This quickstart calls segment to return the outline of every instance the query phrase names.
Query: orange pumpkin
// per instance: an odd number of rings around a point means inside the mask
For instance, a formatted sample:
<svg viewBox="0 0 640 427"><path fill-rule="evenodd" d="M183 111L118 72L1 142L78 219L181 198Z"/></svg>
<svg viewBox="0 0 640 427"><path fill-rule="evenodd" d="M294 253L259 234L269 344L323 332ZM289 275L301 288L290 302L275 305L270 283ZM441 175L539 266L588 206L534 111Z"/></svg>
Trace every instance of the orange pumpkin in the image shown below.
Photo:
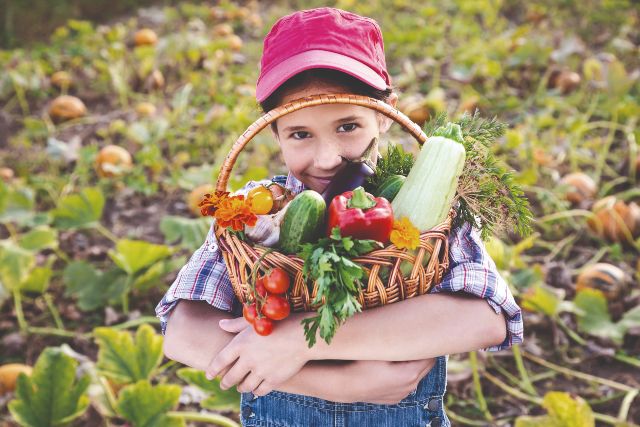
<svg viewBox="0 0 640 427"><path fill-rule="evenodd" d="M134 42L135 46L152 46L156 44L158 40L157 34L153 30L145 28L136 32L134 36Z"/></svg>
<svg viewBox="0 0 640 427"><path fill-rule="evenodd" d="M102 148L98 154L95 161L95 166L97 174L101 177L113 177L121 175L131 168L133 162L131 155L127 150L119 146L113 145L109 145Z"/></svg>
<svg viewBox="0 0 640 427"><path fill-rule="evenodd" d="M568 201L574 204L578 204L584 201L593 199L597 192L597 186L591 177L581 172L576 172L565 175L561 180L560 183L568 187L568 190L565 196Z"/></svg>
<svg viewBox="0 0 640 427"><path fill-rule="evenodd" d="M27 365L17 363L13 363L0 366L0 395L14 391L16 387L17 379L20 373L24 373L29 376L32 374L32 367Z"/></svg>
<svg viewBox="0 0 640 427"><path fill-rule="evenodd" d="M87 114L87 110L85 105L78 97L67 95L62 95L53 100L49 108L49 114L55 121L64 121L79 118Z"/></svg>
<svg viewBox="0 0 640 427"><path fill-rule="evenodd" d="M629 238L637 238L640 231L640 208L636 203L632 202L628 204L621 200L617 200L614 196L609 196L600 200L593 205L592 210L594 217L587 219L587 225L592 231L599 236L613 242L627 242ZM628 230L630 236L626 235Z"/></svg>
<svg viewBox="0 0 640 427"><path fill-rule="evenodd" d="M596 263L584 269L578 276L576 280L576 292L588 288L601 290L608 300L613 301L618 300L622 295L626 282L626 276L623 270L611 264L605 263Z"/></svg>

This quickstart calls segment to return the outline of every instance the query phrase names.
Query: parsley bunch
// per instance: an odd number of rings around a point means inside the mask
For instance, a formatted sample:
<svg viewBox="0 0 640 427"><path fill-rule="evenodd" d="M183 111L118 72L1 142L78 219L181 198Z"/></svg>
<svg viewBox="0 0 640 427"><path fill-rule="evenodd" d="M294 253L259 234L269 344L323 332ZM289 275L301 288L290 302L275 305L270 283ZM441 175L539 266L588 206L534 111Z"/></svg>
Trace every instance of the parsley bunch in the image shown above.
<svg viewBox="0 0 640 427"><path fill-rule="evenodd" d="M304 261L303 275L308 284L317 281L318 287L318 292L312 303L320 303L324 296L325 302L318 310L316 316L302 320L306 339L310 349L316 342L316 336L319 329L321 338L330 343L338 327L347 319L356 313L361 311L361 306L357 298L364 272L361 266L350 260L382 246L376 240L362 240L341 236L339 227L333 227L330 238L321 238L315 243L304 243L299 254Z"/></svg>

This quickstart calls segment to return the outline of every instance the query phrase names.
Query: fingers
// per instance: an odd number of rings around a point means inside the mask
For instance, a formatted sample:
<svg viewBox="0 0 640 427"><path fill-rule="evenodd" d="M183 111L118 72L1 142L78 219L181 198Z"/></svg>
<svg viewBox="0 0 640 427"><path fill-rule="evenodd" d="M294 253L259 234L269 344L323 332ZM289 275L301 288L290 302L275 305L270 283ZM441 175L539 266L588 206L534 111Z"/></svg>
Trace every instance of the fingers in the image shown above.
<svg viewBox="0 0 640 427"><path fill-rule="evenodd" d="M244 366L240 363L236 363L222 379L220 383L221 389L226 390L240 383L249 373L249 369Z"/></svg>
<svg viewBox="0 0 640 427"><path fill-rule="evenodd" d="M256 396L264 396L272 391L273 391L273 387L268 383L264 380L252 393Z"/></svg>
<svg viewBox="0 0 640 427"><path fill-rule="evenodd" d="M228 366L233 364L238 359L239 355L236 348L227 346L223 350L219 352L209 365L205 370L206 376L207 379L211 380L220 374L220 372Z"/></svg>
<svg viewBox="0 0 640 427"><path fill-rule="evenodd" d="M258 376L251 371L237 386L237 391L243 393L252 392L259 387L263 380L263 379Z"/></svg>
<svg viewBox="0 0 640 427"><path fill-rule="evenodd" d="M250 325L243 317L239 317L232 319L221 319L219 322L219 327L224 330L228 332L234 333L238 333L240 332Z"/></svg>

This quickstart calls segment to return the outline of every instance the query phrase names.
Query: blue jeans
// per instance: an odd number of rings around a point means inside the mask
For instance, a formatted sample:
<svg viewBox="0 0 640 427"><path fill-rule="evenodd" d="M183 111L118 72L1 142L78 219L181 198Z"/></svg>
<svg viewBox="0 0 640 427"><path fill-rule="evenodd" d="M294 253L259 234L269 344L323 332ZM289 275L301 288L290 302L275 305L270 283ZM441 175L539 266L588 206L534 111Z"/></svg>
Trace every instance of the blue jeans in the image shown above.
<svg viewBox="0 0 640 427"><path fill-rule="evenodd" d="M417 388L397 404L383 405L363 402L349 403L339 403L302 395L273 391L262 397L257 397L250 393L241 393L241 421L243 426L268 427L414 427L450 427L450 422L444 411L443 399L446 388L446 372L447 358L442 356L437 358L433 368L419 383Z"/></svg>

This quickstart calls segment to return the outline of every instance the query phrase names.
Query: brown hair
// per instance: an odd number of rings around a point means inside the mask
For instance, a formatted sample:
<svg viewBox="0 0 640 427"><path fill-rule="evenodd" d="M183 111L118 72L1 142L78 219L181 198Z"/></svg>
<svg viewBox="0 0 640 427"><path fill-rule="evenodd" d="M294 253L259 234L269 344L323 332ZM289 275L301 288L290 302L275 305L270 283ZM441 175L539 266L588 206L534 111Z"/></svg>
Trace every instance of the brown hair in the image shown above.
<svg viewBox="0 0 640 427"><path fill-rule="evenodd" d="M394 91L391 87L384 90L379 90L346 73L336 70L323 68L306 70L299 73L289 79L275 90L267 99L260 103L261 110L265 113L281 105L282 100L285 94L289 91L299 89L314 83L320 82L343 87L348 88L348 92L358 95L366 96L386 102ZM272 130L277 133L277 121L273 121L271 125Z"/></svg>

